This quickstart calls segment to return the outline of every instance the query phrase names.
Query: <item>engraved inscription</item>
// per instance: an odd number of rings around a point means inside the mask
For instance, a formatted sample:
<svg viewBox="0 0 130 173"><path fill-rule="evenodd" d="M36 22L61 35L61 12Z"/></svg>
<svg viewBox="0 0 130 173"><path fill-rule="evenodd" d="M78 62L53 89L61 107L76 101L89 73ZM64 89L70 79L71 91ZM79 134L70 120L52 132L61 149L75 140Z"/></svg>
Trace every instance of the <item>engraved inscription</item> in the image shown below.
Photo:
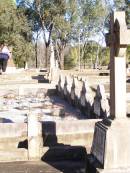
<svg viewBox="0 0 130 173"><path fill-rule="evenodd" d="M104 165L104 161L105 149L106 133L106 129L104 127L100 126L97 124L96 123L95 128L93 142L93 143L92 147L91 152L98 161L103 165Z"/></svg>

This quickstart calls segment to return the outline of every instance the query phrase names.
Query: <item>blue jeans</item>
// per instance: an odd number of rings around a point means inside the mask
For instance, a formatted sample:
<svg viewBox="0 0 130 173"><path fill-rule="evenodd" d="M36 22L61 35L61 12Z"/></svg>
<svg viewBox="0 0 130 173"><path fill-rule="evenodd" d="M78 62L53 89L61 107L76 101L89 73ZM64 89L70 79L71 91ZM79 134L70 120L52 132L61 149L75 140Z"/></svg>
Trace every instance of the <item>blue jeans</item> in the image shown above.
<svg viewBox="0 0 130 173"><path fill-rule="evenodd" d="M0 71L1 69L4 73L6 71L8 59L9 59L9 55L5 53L0 53Z"/></svg>

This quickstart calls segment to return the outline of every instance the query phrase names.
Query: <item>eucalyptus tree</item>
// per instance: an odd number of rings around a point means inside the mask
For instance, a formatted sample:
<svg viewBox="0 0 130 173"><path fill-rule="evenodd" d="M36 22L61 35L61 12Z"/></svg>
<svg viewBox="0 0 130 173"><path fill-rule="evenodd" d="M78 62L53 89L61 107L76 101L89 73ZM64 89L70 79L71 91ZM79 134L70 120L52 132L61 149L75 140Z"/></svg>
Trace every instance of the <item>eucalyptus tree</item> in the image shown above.
<svg viewBox="0 0 130 173"><path fill-rule="evenodd" d="M47 53L46 57L47 57L46 61L46 65L47 67L49 62L48 55L48 48L50 44L52 37L52 31L53 33L53 39L58 38L62 43L64 42L64 38L62 37L65 37L66 26L70 23L65 20L66 6L66 2L63 0L48 0L50 1L44 0L36 0L32 1L26 0L22 0L20 4L20 7L26 7L26 14L27 14L32 27L32 30L35 32L41 31L42 29L43 38L45 42L46 48L46 53ZM59 61L61 65L62 64L61 61L62 63L62 53L60 53L60 57ZM63 65L60 67L63 68Z"/></svg>
<svg viewBox="0 0 130 173"><path fill-rule="evenodd" d="M88 61L84 59L88 57L83 55L86 55L86 46L89 41L90 40L95 39L97 35L99 35L104 28L104 24L105 18L106 8L104 8L104 3L103 5L102 1L98 0L92 1L94 0L77 0L77 20L74 29L73 33L74 37L77 36L77 42L79 42L79 61L83 59L84 63L86 61ZM97 47L97 55L98 53L99 47L98 49ZM97 57L98 59L98 56ZM80 66L80 63L79 64Z"/></svg>
<svg viewBox="0 0 130 173"><path fill-rule="evenodd" d="M30 60L33 56L33 47L31 41L31 31L29 25L28 27L28 22L26 17L21 9L17 9L15 4L13 1L7 0L6 1L2 0L0 2L0 41L4 41L8 43L9 45L13 47L13 56L15 63L19 66L23 66L25 61L30 58Z"/></svg>
<svg viewBox="0 0 130 173"><path fill-rule="evenodd" d="M82 58L85 50L85 46L89 40L89 39L93 37L93 38L98 34L100 34L103 29L106 17L106 6L99 0L59 0L32 0L34 1L26 0L21 0L20 8L21 7L27 8L25 12L29 19L33 31L39 33L37 32L42 30L43 36L43 38L45 42L47 53L51 40L55 46L55 50L59 63L60 66L63 70L64 64L64 50L66 46L67 43L73 43L76 45L80 40L79 49L79 54ZM47 66L49 61L48 56L47 56L46 65ZM84 45L80 49L80 44Z"/></svg>

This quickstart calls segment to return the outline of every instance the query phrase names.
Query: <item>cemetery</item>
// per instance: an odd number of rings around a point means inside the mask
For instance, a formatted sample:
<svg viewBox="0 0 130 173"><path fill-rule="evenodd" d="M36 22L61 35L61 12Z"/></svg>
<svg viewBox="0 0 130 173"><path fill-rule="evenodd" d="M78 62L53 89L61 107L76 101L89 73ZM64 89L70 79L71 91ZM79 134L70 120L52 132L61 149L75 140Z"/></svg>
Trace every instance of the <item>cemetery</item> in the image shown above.
<svg viewBox="0 0 130 173"><path fill-rule="evenodd" d="M3 67L0 63L0 144L0 173L130 173L130 132L129 128L130 124L130 67L126 65L128 61L130 40L130 33L128 16L127 11L129 8L129 1L116 9L112 9L108 16L109 32L105 33L105 40L106 44L104 49L102 48L101 52L109 50L109 64L96 67L98 63L94 64L93 59L91 59L91 69L89 63L80 59L83 52L83 25L78 36L78 44L74 47L78 52L78 68L64 69L65 65L69 66L73 61L72 57L67 65L66 59L62 62L63 49L67 35L64 31L68 31L67 23L63 23L62 18L58 18L63 26L59 26L55 17L60 16L65 9L59 10L59 8L64 8L64 4L58 3L59 7L54 3L57 13L50 8L50 4L44 4L47 11L41 18L42 22L36 27L39 21L37 18L40 14L40 5L41 1L35 1L33 5L38 8L36 18L31 18L35 26L31 31L38 34L40 26L44 32L45 46L40 42L42 49L38 48L38 44L35 39L35 48L28 44L27 49L17 51L18 44L14 41L20 41L17 36L10 35L11 42L10 57L7 63L7 67L4 72ZM2 30L2 20L0 20L0 54L4 55L1 40L3 34L4 39L6 38L5 34ZM59 35L58 40L53 40L56 35L51 35L57 28L62 30L65 35L63 39ZM16 28L21 27L22 34L29 40L29 28L22 28L19 15L19 24ZM29 10L29 5L20 2L13 3L14 9L23 7ZM33 55L33 49L35 49L35 67L31 66L34 62ZM55 23L50 22L50 10ZM79 9L85 10L78 1ZM68 9L75 10L71 3ZM70 10L66 15L67 20L69 20ZM26 15L30 15L33 11L26 11ZM21 46L26 46L27 43L20 42ZM96 47L97 53L100 54L100 48ZM98 54L96 54L96 63L99 59ZM101 5L105 8L105 5L102 1ZM45 38L48 33L48 42ZM87 43L90 52L89 45L91 41ZM5 1L1 1L2 6ZM100 9L95 3L96 8ZM15 20L18 19L14 14ZM63 42L59 43L60 38ZM91 45L95 46L94 41ZM91 53L94 54L94 48ZM24 56L23 60L20 56ZM43 20L47 21L44 24ZM74 24L71 29L75 26Z"/></svg>

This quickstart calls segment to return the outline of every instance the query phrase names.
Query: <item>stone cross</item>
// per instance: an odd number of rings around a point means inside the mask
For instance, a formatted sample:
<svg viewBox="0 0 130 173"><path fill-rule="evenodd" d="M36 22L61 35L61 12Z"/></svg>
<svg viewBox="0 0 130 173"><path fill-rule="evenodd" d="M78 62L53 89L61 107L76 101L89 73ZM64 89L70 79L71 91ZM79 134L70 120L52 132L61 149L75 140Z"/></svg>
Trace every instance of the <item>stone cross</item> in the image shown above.
<svg viewBox="0 0 130 173"><path fill-rule="evenodd" d="M97 159L92 162L96 165L95 161L97 160L101 165L103 169L96 169L96 173L123 173L130 172L130 135L129 127L130 123L130 119L126 117L126 49L128 44L130 44L130 32L127 28L125 17L125 11L121 12L114 12L111 17L111 23L110 21L111 26L110 31L108 42L107 42L110 47L110 114L113 118L117 118L111 123L106 118L102 121L96 123L95 127L93 144L91 151L93 157Z"/></svg>
<svg viewBox="0 0 130 173"><path fill-rule="evenodd" d="M109 47L110 45L110 114L112 118L122 118L126 117L126 49L128 44L130 44L130 30L127 29L126 21L125 16L125 11L121 12L115 12L111 15L110 28L110 33L106 35L106 42Z"/></svg>

